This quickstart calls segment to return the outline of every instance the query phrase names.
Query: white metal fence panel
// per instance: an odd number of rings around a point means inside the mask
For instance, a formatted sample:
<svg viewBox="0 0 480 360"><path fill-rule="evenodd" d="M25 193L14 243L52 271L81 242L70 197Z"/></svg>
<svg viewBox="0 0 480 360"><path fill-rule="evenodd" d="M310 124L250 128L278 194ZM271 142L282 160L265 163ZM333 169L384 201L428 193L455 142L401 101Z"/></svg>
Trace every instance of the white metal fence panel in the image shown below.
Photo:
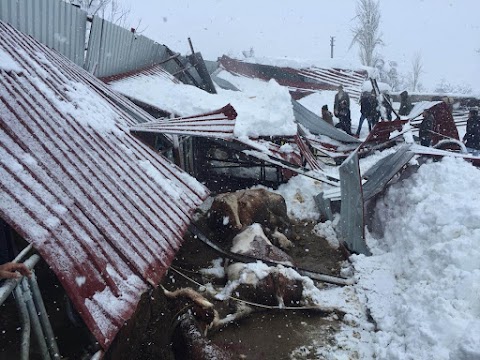
<svg viewBox="0 0 480 360"><path fill-rule="evenodd" d="M160 62L166 55L166 47L153 41L145 37L132 32L98 17L94 17L89 40L87 56L85 64L85 69L100 78L128 72L150 66Z"/></svg>
<svg viewBox="0 0 480 360"><path fill-rule="evenodd" d="M0 0L0 19L10 24L17 29L26 34L30 35L47 46L56 50L80 66L84 65L85 40L87 13L79 8L60 0Z"/></svg>

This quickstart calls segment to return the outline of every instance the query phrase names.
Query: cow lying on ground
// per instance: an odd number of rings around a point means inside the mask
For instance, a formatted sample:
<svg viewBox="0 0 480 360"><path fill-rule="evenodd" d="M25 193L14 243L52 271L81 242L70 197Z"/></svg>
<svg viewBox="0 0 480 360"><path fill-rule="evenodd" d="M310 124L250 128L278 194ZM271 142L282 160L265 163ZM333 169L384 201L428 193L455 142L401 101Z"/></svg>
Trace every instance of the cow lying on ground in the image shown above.
<svg viewBox="0 0 480 360"><path fill-rule="evenodd" d="M178 324L175 330L174 347L181 356L189 356L193 353L198 355L197 359L204 359L203 354L210 352L219 352L215 355L219 360L224 358L225 351L215 346L207 337L207 331L214 331L232 322L237 321L261 309L270 308L284 309L288 306L305 309L313 309L325 312L338 311L332 308L315 305L308 306L309 302L303 295L304 286L307 290L313 284L312 280L301 276L291 268L280 265L274 266L268 266L260 261L253 263L229 262L225 260L227 282L220 294L212 287L205 287L216 300L228 300L233 307L233 312L221 318L211 302L202 295L190 288L184 288L171 292L164 292L174 303L174 309L185 309L185 303L194 304L190 311L184 313L178 317ZM294 265L291 257L273 244L265 235L262 228L259 224L252 224L234 237L230 252L245 255L267 261L273 261L286 265Z"/></svg>
<svg viewBox="0 0 480 360"><path fill-rule="evenodd" d="M261 262L247 264L238 262L232 263L226 262L226 271L228 282L226 290L227 293L234 291L239 294L242 299L254 302L259 302L266 305L280 306L297 304L301 301L303 288L301 281L295 280L288 277L287 272L291 269L283 268L282 266L270 267ZM252 224L234 237L230 251L234 253L251 256L261 260L274 261L282 264L293 265L293 259L287 254L275 245L267 238L259 224Z"/></svg>
<svg viewBox="0 0 480 360"><path fill-rule="evenodd" d="M216 196L208 213L208 217L211 228L220 231L224 237L228 240L250 225L257 223L261 225L266 233L274 243L278 244L282 249L287 249L294 245L286 236L293 237L292 226L288 216L286 203L284 199L281 195L262 189L252 189L220 194Z"/></svg>
<svg viewBox="0 0 480 360"><path fill-rule="evenodd" d="M213 309L213 304L196 291L190 288L182 288L171 292L162 287L165 295L170 301L170 307L175 316L171 342L176 358L188 360L208 360L212 359L225 360L232 359L233 355L229 353L224 349L214 344L206 337L208 329L218 322L218 313Z"/></svg>

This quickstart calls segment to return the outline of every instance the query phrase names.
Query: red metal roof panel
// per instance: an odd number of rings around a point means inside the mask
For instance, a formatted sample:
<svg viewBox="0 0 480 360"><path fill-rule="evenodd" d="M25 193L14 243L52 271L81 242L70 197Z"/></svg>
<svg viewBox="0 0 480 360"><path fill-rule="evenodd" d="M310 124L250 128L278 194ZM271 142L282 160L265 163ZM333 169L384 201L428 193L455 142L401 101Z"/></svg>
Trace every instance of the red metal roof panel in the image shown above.
<svg viewBox="0 0 480 360"><path fill-rule="evenodd" d="M232 139L234 136L235 119L237 114L234 108L229 104L224 107L216 111L196 116L182 117L174 119L162 119L136 125L130 129L131 131L150 132L168 134L185 135L217 138L222 139Z"/></svg>
<svg viewBox="0 0 480 360"><path fill-rule="evenodd" d="M62 56L4 23L0 22L0 103L0 215L21 235L35 247L56 274L87 325L103 347L107 348L120 328L133 313L142 293L149 283L155 285L159 283L180 246L193 211L208 195L208 190L187 174L131 135L128 129L140 120L150 122L153 118L110 89L100 81Z"/></svg>
<svg viewBox="0 0 480 360"><path fill-rule="evenodd" d="M217 60L223 68L228 71L237 75L267 80L274 79L282 86L287 86L293 98L298 99L304 96L320 90L336 90L338 85L342 84L351 97L358 100L361 93L362 86L368 75L367 71L363 70L350 70L331 68L324 68L312 67L300 69L252 63L234 59L224 55Z"/></svg>

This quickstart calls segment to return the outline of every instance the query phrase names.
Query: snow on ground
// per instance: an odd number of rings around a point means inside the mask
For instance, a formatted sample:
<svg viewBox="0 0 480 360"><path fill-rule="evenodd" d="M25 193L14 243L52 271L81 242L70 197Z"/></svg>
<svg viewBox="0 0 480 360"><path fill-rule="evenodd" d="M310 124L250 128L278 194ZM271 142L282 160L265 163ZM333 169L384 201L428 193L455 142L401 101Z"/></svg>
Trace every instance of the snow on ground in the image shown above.
<svg viewBox="0 0 480 360"><path fill-rule="evenodd" d="M347 313L343 327L336 337L336 343L329 348L311 347L307 350L309 359L456 359L465 360L480 359L480 208L480 170L460 159L447 158L437 162L427 161L411 177L391 185L374 210L380 227L367 234L367 243L373 255L369 257L358 255L351 256L351 264L344 275L354 275L358 282L352 286L319 289L308 287L308 297L321 305L338 307ZM146 77L140 87L127 81L114 83L113 87L123 93L182 116L198 114L217 109L230 102L238 110L239 136L274 135L276 126L280 133L294 133L293 114L286 91L273 81L267 82L225 74L221 76L243 91L236 92L219 89L219 95L208 94L191 86L171 83L149 84ZM299 175L275 190L286 198L290 216L306 220L316 220L320 217L312 197L329 186ZM316 114L320 114L321 106L327 104L332 111L335 91L321 91L304 98L299 101ZM317 223L314 232L324 235L332 246L338 246L335 229L339 220L337 213L333 222ZM371 155L360 161L361 171L365 171L377 161L396 150L392 148ZM351 100L352 132L356 130L360 113L359 104ZM360 137L368 136L368 126L365 121ZM325 169L333 174L339 170L335 167Z"/></svg>
<svg viewBox="0 0 480 360"><path fill-rule="evenodd" d="M314 358L344 359L356 356L361 359L480 359L480 232L480 170L460 159L446 158L438 162L427 161L409 178L392 185L375 208L376 217L383 226L381 230L374 233L367 233L367 243L373 254L370 258L363 255L353 255L351 259L355 277L358 281L356 285L313 295L322 304L336 304L348 312L343 329L336 336L337 344L328 349L316 349ZM298 175L280 189L287 199L287 206L294 208L293 213L306 218L314 217L315 210L311 202L298 203L291 194L296 194L299 188L307 189L311 180ZM324 223L318 229L332 237L334 224ZM370 313L375 323L367 321L366 308Z"/></svg>

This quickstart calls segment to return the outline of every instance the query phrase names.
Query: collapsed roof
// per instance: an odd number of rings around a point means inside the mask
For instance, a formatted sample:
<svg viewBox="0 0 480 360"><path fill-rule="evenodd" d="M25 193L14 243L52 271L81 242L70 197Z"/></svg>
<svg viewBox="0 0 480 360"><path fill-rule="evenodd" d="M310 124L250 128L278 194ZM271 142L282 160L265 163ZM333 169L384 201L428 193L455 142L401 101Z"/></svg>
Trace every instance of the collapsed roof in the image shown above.
<svg viewBox="0 0 480 360"><path fill-rule="evenodd" d="M234 74L258 79L269 80L274 79L282 86L288 87L293 98L297 100L316 91L327 90L336 90L339 84L343 85L344 89L355 99L359 98L364 81L368 78L368 72L363 69L354 70L350 69L342 69L334 67L328 68L323 68L313 65L301 64L294 66L290 62L283 64L273 64L255 63L234 59L224 55L218 61L221 67Z"/></svg>
<svg viewBox="0 0 480 360"><path fill-rule="evenodd" d="M107 348L119 330L130 317L147 286L159 284L180 245L193 211L208 195L208 190L193 178L135 138L128 130L139 122L148 122L154 119L94 77L62 56L5 23L0 21L0 94L0 120L1 124L0 141L1 162L0 169L0 216L38 251L56 274L79 313L102 347Z"/></svg>

